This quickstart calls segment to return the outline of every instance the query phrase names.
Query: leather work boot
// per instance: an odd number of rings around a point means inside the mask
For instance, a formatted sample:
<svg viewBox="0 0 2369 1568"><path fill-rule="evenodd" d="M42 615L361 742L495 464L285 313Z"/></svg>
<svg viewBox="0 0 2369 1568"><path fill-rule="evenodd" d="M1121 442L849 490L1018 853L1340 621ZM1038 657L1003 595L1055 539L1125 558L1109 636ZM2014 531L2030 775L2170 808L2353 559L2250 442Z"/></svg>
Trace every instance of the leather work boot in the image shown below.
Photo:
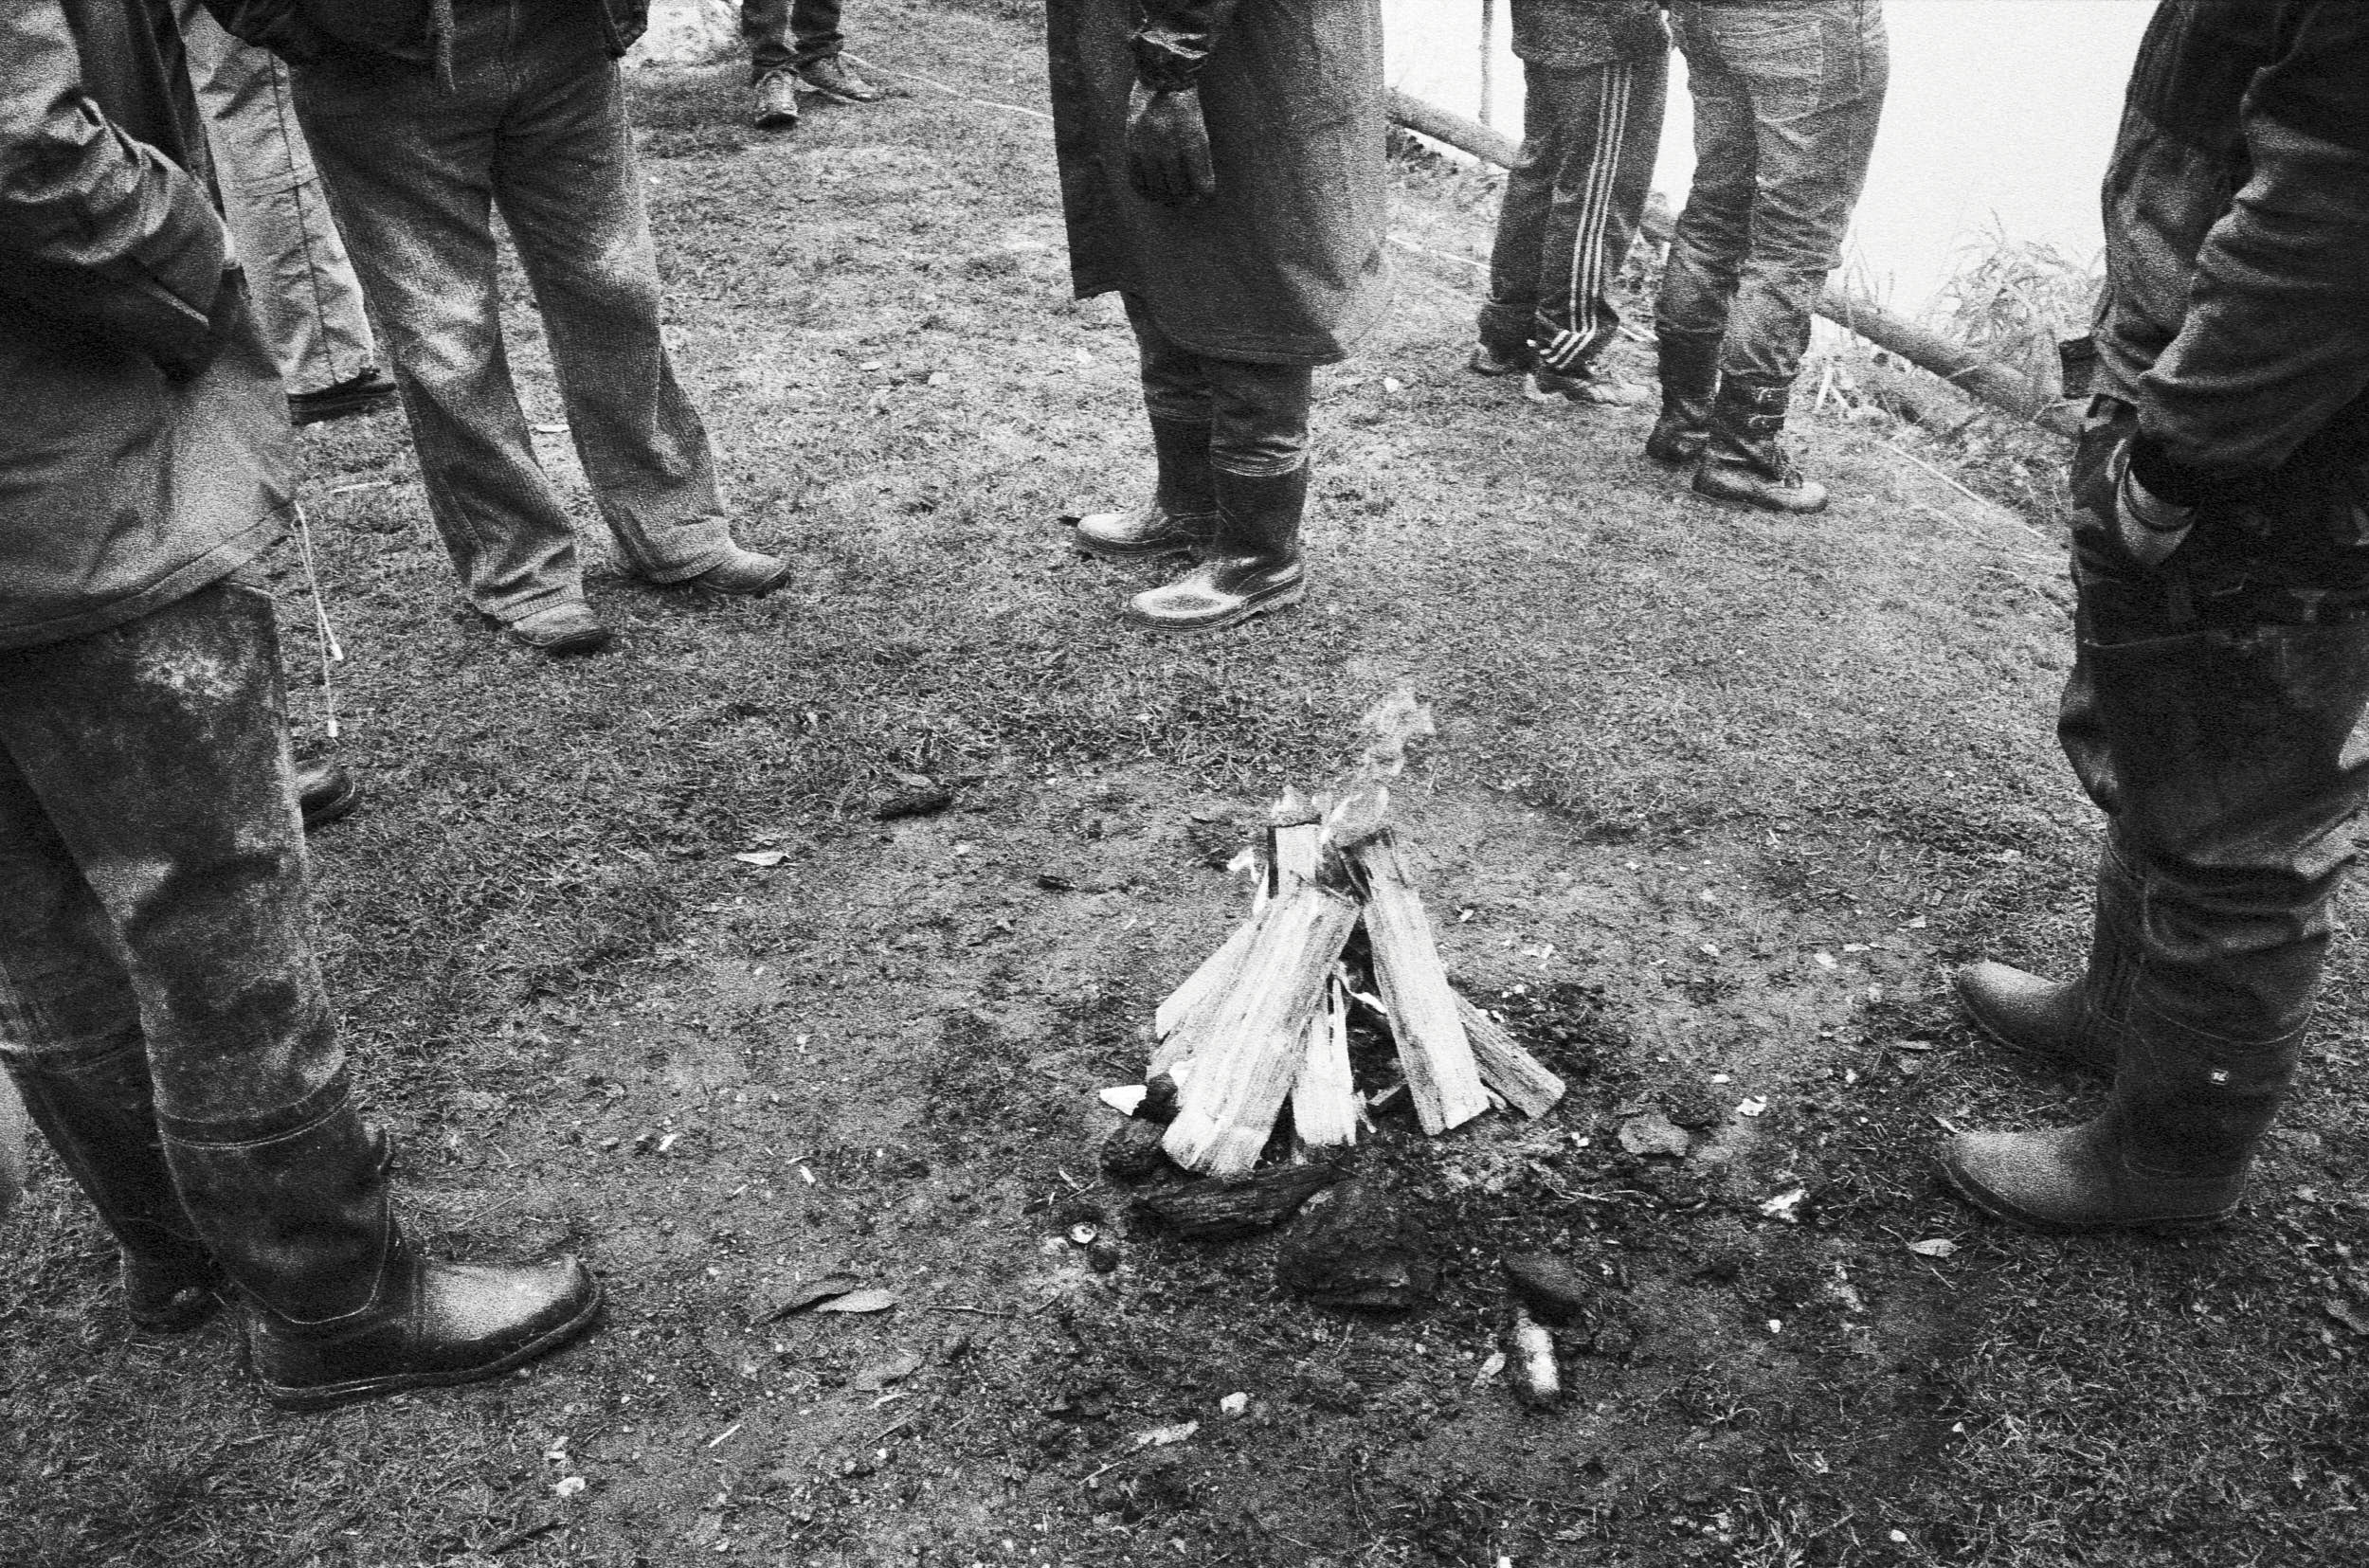
<svg viewBox="0 0 2369 1568"><path fill-rule="evenodd" d="M752 122L757 129L771 131L787 131L795 128L800 118L796 80L789 71L774 71L767 74L755 84L752 93Z"/></svg>
<svg viewBox="0 0 2369 1568"><path fill-rule="evenodd" d="M2261 1045L2238 1047L2150 1016L2125 1041L2111 1100L2102 1115L2076 1127L2020 1132L1970 1132L1952 1138L1941 1155L1942 1171L1952 1187L1985 1214L2029 1228L2047 1232L2129 1228L2174 1231L2215 1225L2233 1215L2243 1197L2253 1154L2287 1094L2300 1053L2301 1031Z"/></svg>
<svg viewBox="0 0 2369 1568"><path fill-rule="evenodd" d="M136 1328L154 1333L178 1333L196 1327L216 1310L221 1274L180 1200L161 1149L144 1046L136 1038L102 1055L63 1064L12 1053L5 1058L28 1112L118 1241L126 1314Z"/></svg>
<svg viewBox="0 0 2369 1568"><path fill-rule="evenodd" d="M373 367L345 380L316 390L289 395L287 399L292 425L298 426L374 413L394 406L398 398L397 385L383 371Z"/></svg>
<svg viewBox="0 0 2369 1568"><path fill-rule="evenodd" d="M1486 377L1498 378L1526 374L1534 367L1535 353L1526 343L1514 350L1500 349L1484 339L1475 343L1468 354L1465 367L1474 373Z"/></svg>
<svg viewBox="0 0 2369 1568"><path fill-rule="evenodd" d="M723 561L694 576L667 586L694 587L708 592L735 597L762 598L784 586L794 572L793 565L781 557L748 550L733 544Z"/></svg>
<svg viewBox="0 0 2369 1568"><path fill-rule="evenodd" d="M1562 371L1550 370L1542 365L1533 369L1526 379L1523 393L1528 401L1543 403L1565 402L1586 406L1628 407L1645 401L1645 389L1628 381L1608 367L1591 361Z"/></svg>
<svg viewBox="0 0 2369 1568"><path fill-rule="evenodd" d="M1306 462L1283 475L1250 477L1214 471L1219 514L1214 536L1200 565L1182 580L1134 596L1127 607L1126 619L1138 625L1171 632L1201 632L1231 626L1257 615L1298 602L1306 591L1299 535L1310 482L1311 467Z"/></svg>
<svg viewBox="0 0 2369 1568"><path fill-rule="evenodd" d="M554 658L588 655L606 647L613 638L609 629L598 620L588 606L579 602L561 604L532 613L505 625L506 634L522 645Z"/></svg>
<svg viewBox="0 0 2369 1568"><path fill-rule="evenodd" d="M1661 326L1656 340L1662 408L1644 448L1648 459L1678 467L1699 461L1707 443L1710 410L1719 384L1718 361L1724 334L1684 332Z"/></svg>
<svg viewBox="0 0 2369 1568"><path fill-rule="evenodd" d="M1123 513L1093 514L1080 518L1075 530L1078 548L1098 557L1117 561L1144 560L1173 553L1196 552L1209 545L1217 527L1217 497L1209 458L1210 425L1205 423L1150 418L1158 477L1153 496L1147 505Z"/></svg>
<svg viewBox="0 0 2369 1568"><path fill-rule="evenodd" d="M800 68L797 75L805 87L826 98L847 104L863 104L878 101L886 96L883 90L870 82L848 67L841 56L833 54L812 62Z"/></svg>
<svg viewBox="0 0 2369 1568"><path fill-rule="evenodd" d="M412 1252L391 1214L386 1141L353 1110L342 1072L293 1107L232 1122L167 1122L164 1144L191 1218L247 1303L246 1336L249 1361L269 1400L287 1409L314 1409L424 1387L463 1383L500 1376L576 1337L595 1322L601 1304L600 1285L573 1255L519 1267L433 1262Z"/></svg>
<svg viewBox="0 0 2369 1568"><path fill-rule="evenodd" d="M1801 475L1781 440L1790 399L1790 384L1731 374L1724 378L1711 404L1708 440L1692 486L1696 493L1720 502L1787 514L1808 514L1822 511L1829 501L1826 487Z"/></svg>
<svg viewBox="0 0 2369 1568"><path fill-rule="evenodd" d="M296 772L296 791L305 829L310 832L340 820L351 812L359 800L359 785L346 767L331 758L298 763Z"/></svg>

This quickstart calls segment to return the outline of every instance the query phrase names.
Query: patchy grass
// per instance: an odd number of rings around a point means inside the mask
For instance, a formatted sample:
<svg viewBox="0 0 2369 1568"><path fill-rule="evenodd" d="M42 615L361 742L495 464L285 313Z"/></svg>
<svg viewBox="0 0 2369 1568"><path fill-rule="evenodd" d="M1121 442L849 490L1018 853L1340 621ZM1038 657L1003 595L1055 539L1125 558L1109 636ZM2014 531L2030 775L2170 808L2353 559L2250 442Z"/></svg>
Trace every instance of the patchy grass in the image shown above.
<svg viewBox="0 0 2369 1568"><path fill-rule="evenodd" d="M398 1138L408 1223L451 1253L583 1248L610 1281L610 1325L590 1342L499 1385L302 1417L269 1412L240 1380L225 1326L161 1343L127 1335L102 1236L52 1163L0 1253L0 1559L13 1567L415 1564L2352 1564L2362 1558L2358 1341L2340 1317L2362 1303L2358 947L2341 953L2315 1066L2242 1223L2203 1239L2034 1240L1982 1225L1933 1192L1926 1151L1940 1128L2079 1115L2097 1092L1993 1056L1954 1021L1940 974L1979 952L2063 971L2079 961L2093 827L2048 737L2067 639L2058 567L2033 527L1908 463L1889 424L1806 421L1805 459L1838 493L1830 515L1797 521L1708 510L1637 456L1646 415L1539 409L1459 369L1492 207L1485 182L1402 163L1399 311L1361 359L1320 377L1316 591L1306 609L1211 640L1152 640L1112 615L1142 577L1075 556L1058 517L1144 483L1130 340L1110 303L1070 303L1043 123L927 88L868 110L818 109L791 138L744 133L729 65L637 82L680 366L720 442L747 537L797 557L793 587L759 604L711 605L632 585L591 545L591 594L624 634L614 655L558 666L510 648L459 608L395 422L317 431L308 493L327 594L353 658L338 685L367 804L316 846L321 945L357 1072ZM1426 1140L1389 1118L1365 1158L1414 1217L1443 1284L1435 1308L1399 1321L1313 1311L1273 1287L1269 1241L1205 1247L1136 1232L1094 1167L1098 1088L1140 1072L1142 1021L1237 913L1221 860L1284 781L1320 782L1343 758L1350 716L1403 677L1432 697L1442 731L1399 792L1452 966L1508 1008L1574 1087L1551 1117ZM1014 104L1041 101L1039 45L1007 13L880 0L865 59ZM1497 1258L1551 1247L1604 1285L1589 1321L1561 1333L1570 1401L1541 1415L1478 1377L1507 1317ZM900 1294L880 1318L754 1320L787 1282L842 1267ZM1617 1128L1649 1106L1701 1124L1684 1162L1627 1156ZM513 350L535 421L559 416L539 330L511 280ZM954 785L953 811L884 825L870 813L909 774ZM1086 1219L1124 1238L1119 1270L1094 1274L1060 1234ZM1763 1198L1807 1187L1799 1224L1764 1218ZM882 1390L865 1373L903 1350L924 1368ZM1137 1447L1134 1434L1190 1419L1189 1441ZM312 657L290 575L292 662Z"/></svg>

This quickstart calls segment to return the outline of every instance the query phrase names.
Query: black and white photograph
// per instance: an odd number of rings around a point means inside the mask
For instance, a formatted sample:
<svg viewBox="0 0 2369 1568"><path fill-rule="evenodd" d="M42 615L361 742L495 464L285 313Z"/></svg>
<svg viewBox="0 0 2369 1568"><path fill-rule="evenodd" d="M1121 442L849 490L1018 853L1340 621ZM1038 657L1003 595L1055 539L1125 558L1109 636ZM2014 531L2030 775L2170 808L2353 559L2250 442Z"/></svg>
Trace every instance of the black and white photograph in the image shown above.
<svg viewBox="0 0 2369 1568"><path fill-rule="evenodd" d="M2360 1568L2369 1546L2369 967L2353 873L2369 821L2369 12L2361 0L4 0L0 18L0 1568Z"/></svg>

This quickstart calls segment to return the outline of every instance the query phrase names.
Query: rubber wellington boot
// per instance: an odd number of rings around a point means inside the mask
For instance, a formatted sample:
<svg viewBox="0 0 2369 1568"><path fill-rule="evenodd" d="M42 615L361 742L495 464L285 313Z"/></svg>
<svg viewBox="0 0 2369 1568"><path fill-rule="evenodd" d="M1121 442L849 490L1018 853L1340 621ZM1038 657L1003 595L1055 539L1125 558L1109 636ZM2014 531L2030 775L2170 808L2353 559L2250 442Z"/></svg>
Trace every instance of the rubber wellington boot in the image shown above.
<svg viewBox="0 0 2369 1568"><path fill-rule="evenodd" d="M461 1383L497 1377L566 1343L592 1325L601 1307L599 1284L572 1255L527 1266L472 1266L432 1262L411 1250L390 1214L386 1141L353 1112L342 1073L293 1108L236 1122L167 1123L165 1145L190 1216L247 1303L246 1332L249 1361L268 1399L287 1409L313 1409L424 1387Z"/></svg>
<svg viewBox="0 0 2369 1568"><path fill-rule="evenodd" d="M2174 1231L2215 1225L2233 1213L2243 1197L2253 1155L2288 1092L2300 1054L2301 1031L2270 1042L2243 1047L2189 1030L2149 1014L2125 1043L2111 1099L2103 1115L2077 1127L2025 1132L1976 1132L1958 1135L1943 1150L1942 1169L1950 1185L1977 1207L1996 1217L2039 1231L2130 1228Z"/></svg>
<svg viewBox="0 0 2369 1568"><path fill-rule="evenodd" d="M2110 849L2102 856L2096 883L2092 937L2088 964L2080 980L2059 982L1996 962L1984 961L1959 969L1950 977L1953 988L1971 1024L1992 1041L2070 1070L2111 1077L2116 1070L2135 978L2133 928L2137 892L2118 856Z"/></svg>
<svg viewBox="0 0 2369 1568"><path fill-rule="evenodd" d="M100 1056L60 1064L11 1054L6 1061L29 1113L118 1241L126 1314L136 1327L152 1333L178 1333L194 1327L215 1312L221 1274L182 1204L161 1149L144 1047L136 1039Z"/></svg>
<svg viewBox="0 0 2369 1568"><path fill-rule="evenodd" d="M1788 413L1790 384L1731 374L1723 380L1711 406L1708 441L1691 486L1696 493L1720 502L1787 514L1808 514L1822 511L1829 501L1826 487L1802 476L1783 445L1781 435Z"/></svg>
<svg viewBox="0 0 2369 1568"><path fill-rule="evenodd" d="M1708 442L1709 413L1719 384L1718 360L1724 334L1688 332L1663 327L1657 329L1658 373L1663 406L1644 447L1647 458L1671 466L1692 464L1700 459Z"/></svg>
<svg viewBox="0 0 2369 1568"><path fill-rule="evenodd" d="M1125 613L1132 623L1165 631L1196 632L1219 629L1299 601L1305 594L1305 577L1299 538L1310 481L1310 465L1306 462L1283 475L1252 477L1215 473L1219 514L1215 534L1200 565L1183 580L1134 596Z"/></svg>
<svg viewBox="0 0 2369 1568"><path fill-rule="evenodd" d="M1130 561L1200 550L1208 545L1218 524L1215 482L1209 458L1211 428L1208 424L1154 418L1150 420L1158 478L1151 502L1130 512L1088 514L1076 524L1076 542L1082 550L1105 559Z"/></svg>

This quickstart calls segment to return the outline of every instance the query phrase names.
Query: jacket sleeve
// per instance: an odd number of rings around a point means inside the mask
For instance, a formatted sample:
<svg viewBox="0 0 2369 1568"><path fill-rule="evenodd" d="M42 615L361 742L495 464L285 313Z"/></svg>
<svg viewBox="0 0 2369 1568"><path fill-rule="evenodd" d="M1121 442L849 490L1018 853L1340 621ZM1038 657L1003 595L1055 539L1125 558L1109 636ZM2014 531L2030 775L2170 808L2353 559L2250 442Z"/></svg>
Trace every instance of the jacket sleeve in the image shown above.
<svg viewBox="0 0 2369 1568"><path fill-rule="evenodd" d="M2133 454L2143 482L2167 498L2190 499L2278 464L2369 387L2369 6L2351 0L2298 6L2299 19L2277 63L2255 76L2241 121L2251 175L2203 242L2180 330L2140 384L2141 440Z"/></svg>
<svg viewBox="0 0 2369 1568"><path fill-rule="evenodd" d="M1132 45L1139 81L1155 91L1185 90L1197 86L1199 71L1228 27L1240 0L1144 0L1145 25L1133 35Z"/></svg>
<svg viewBox="0 0 2369 1568"><path fill-rule="evenodd" d="M37 310L127 343L170 367L201 361L208 351L209 320L232 261L227 233L200 184L155 149L121 134L82 88L80 48L57 0L10 0L0 10L0 291Z"/></svg>

